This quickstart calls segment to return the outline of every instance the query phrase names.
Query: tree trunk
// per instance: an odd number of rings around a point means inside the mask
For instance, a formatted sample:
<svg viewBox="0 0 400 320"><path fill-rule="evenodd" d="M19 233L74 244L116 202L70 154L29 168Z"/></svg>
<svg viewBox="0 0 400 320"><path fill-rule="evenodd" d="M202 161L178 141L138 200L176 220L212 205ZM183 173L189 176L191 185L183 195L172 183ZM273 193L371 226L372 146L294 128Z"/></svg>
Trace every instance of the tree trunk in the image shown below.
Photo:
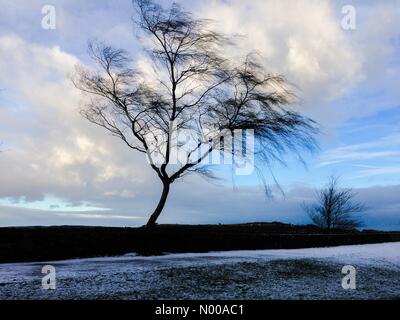
<svg viewBox="0 0 400 320"><path fill-rule="evenodd" d="M156 222L164 207L169 193L170 188L170 184L168 182L164 182L163 185L163 191L161 197L157 206L155 210L148 221L146 227L149 228L155 226Z"/></svg>
<svg viewBox="0 0 400 320"><path fill-rule="evenodd" d="M331 229L332 225L331 216L331 212L328 212L327 215L326 219L327 221L326 220L327 225L327 229Z"/></svg>

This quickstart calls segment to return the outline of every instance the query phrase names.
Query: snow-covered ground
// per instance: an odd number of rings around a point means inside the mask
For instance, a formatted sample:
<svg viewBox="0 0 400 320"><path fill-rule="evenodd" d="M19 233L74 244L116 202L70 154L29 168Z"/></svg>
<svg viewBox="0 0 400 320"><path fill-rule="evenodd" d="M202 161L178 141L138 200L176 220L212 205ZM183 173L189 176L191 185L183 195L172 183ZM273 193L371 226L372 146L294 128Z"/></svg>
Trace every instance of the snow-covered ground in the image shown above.
<svg viewBox="0 0 400 320"><path fill-rule="evenodd" d="M42 263L8 264L0 265L0 298L5 299L400 299L400 242L393 243L306 249L217 252L202 254L170 254L154 257L144 257L132 255L108 258L79 259L64 261ZM353 265L356 269L357 290L344 290L341 285L343 274L341 273L343 265ZM56 268L56 289L47 291L42 288L42 266L51 264Z"/></svg>

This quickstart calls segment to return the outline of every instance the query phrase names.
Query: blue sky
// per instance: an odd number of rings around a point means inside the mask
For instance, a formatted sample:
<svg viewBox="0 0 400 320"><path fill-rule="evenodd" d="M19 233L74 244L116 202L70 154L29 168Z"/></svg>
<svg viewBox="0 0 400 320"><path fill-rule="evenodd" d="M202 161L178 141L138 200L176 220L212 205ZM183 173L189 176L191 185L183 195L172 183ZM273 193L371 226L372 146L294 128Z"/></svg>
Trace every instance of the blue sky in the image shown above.
<svg viewBox="0 0 400 320"><path fill-rule="evenodd" d="M296 109L319 122L322 132L318 139L321 150L311 155L304 154L307 168L288 155L286 167L274 166L273 171L285 192L284 197L278 193L273 199L266 199L255 176L237 178L234 189L228 179L217 184L209 184L198 177L191 177L173 187L172 193L160 222L195 223L211 223L279 220L294 223L309 223L308 218L301 209L301 204L312 200L315 188L321 187L331 173L340 176L343 186L355 188L358 198L369 206L365 216L367 227L400 230L400 95L399 91L400 49L400 1L295 1L224 1L182 1L181 5L199 16L218 20L216 27L227 33L238 33L244 36L234 57L253 49L263 54L267 70L283 74L297 86L300 99ZM74 224L132 226L144 224L159 197L160 185L142 157L131 152L105 132L86 123L77 113L83 97L71 86L68 76L77 64L91 65L87 52L87 40L97 39L128 50L138 62L144 55L131 20L133 12L130 0L107 1L33 0L0 1L2 10L0 22L0 89L0 139L4 152L0 154L0 226ZM56 30L44 30L41 25L43 5L53 5L56 10L57 26ZM356 8L356 30L344 30L341 25L342 7L349 4Z"/></svg>

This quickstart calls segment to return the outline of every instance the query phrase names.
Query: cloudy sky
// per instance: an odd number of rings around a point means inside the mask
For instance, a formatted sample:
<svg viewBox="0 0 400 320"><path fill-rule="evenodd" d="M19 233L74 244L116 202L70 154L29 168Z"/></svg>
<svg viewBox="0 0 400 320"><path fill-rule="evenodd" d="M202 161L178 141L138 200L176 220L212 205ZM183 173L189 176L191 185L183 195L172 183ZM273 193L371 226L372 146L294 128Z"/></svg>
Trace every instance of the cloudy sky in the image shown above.
<svg viewBox="0 0 400 320"><path fill-rule="evenodd" d="M193 1L181 0L181 4L197 16L217 20L216 28L224 32L241 34L237 55L246 50L256 50L261 53L267 70L285 75L298 88L300 100L296 109L319 122L322 132L318 139L321 151L305 156L307 167L289 157L287 169L275 165L272 169L286 194L267 199L254 176L238 179L233 186L229 178L212 185L195 175L175 184L160 222L165 223L227 223L276 220L293 223L310 223L300 204L312 200L316 188L321 187L331 173L340 176L342 185L356 189L358 199L366 203L365 223L368 228L400 229L400 1L394 1L254 0L225 0ZM72 85L69 76L77 64L91 65L87 52L87 41L97 39L128 50L138 62L144 54L132 23L133 8L130 0L0 0L0 139L2 143L0 157L0 226L23 225L59 225L63 224L129 226L143 225L157 203L162 187L142 155L133 153L120 141L84 120L78 112L84 98ZM42 29L43 8L46 4L56 8L56 30ZM355 29L342 27L348 5L355 9Z"/></svg>

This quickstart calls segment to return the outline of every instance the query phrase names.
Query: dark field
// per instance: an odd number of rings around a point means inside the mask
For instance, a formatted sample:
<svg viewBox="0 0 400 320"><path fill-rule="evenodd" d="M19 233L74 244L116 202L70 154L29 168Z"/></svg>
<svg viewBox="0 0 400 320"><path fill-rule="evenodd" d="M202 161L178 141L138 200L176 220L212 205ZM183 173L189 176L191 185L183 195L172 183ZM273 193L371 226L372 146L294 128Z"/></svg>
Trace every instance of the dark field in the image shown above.
<svg viewBox="0 0 400 320"><path fill-rule="evenodd" d="M378 243L400 241L400 232L350 231L332 230L328 232L312 226L297 226L278 223L258 223L238 225L161 225L150 230L142 228L69 227L71 226L49 227L0 228L0 263L43 261L90 257L113 256L129 253L137 253L143 255L155 255L167 252L172 253L219 251L242 250L279 249L304 248L359 244Z"/></svg>

